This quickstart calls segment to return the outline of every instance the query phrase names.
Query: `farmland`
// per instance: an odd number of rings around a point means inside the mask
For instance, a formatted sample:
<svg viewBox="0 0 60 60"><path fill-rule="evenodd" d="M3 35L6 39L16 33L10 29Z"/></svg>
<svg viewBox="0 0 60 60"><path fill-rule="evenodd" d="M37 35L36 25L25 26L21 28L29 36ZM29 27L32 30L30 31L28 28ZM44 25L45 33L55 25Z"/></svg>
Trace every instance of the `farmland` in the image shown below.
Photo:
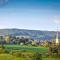
<svg viewBox="0 0 60 60"><path fill-rule="evenodd" d="M20 56L20 58L7 54L0 54L0 60L6 60L4 59L9 60L28 60L25 58L21 58ZM43 60L60 60L60 58L43 58Z"/></svg>
<svg viewBox="0 0 60 60"><path fill-rule="evenodd" d="M48 48L39 46L38 47L30 46L26 46L14 45L4 45L5 49L10 50L22 50L31 51L43 53L48 51Z"/></svg>
<svg viewBox="0 0 60 60"><path fill-rule="evenodd" d="M28 60L25 58L20 58L13 56L9 54L0 54L0 60Z"/></svg>
<svg viewBox="0 0 60 60"><path fill-rule="evenodd" d="M14 45L4 45L5 49L6 50L10 52L8 53L1 53L0 56L0 60L6 60L4 59L9 60L32 60L31 56L32 57L35 53L36 52L38 52L42 54L42 60L60 60L60 58L49 57L44 54L48 53L48 49L49 48L45 47L37 46L39 47L35 46L26 46ZM11 54L11 52L12 52L12 53ZM30 57L27 57L28 56Z"/></svg>

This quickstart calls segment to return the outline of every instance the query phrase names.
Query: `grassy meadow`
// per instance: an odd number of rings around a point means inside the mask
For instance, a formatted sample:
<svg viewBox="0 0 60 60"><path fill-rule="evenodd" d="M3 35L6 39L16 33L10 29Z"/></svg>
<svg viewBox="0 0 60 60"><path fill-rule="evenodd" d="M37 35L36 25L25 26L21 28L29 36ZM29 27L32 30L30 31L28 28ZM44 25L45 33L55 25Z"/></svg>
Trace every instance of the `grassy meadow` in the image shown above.
<svg viewBox="0 0 60 60"><path fill-rule="evenodd" d="M48 48L39 46L38 47L36 46L26 46L14 45L4 45L5 49L10 50L17 50L24 51L22 50L34 52L46 53L48 50Z"/></svg>
<svg viewBox="0 0 60 60"><path fill-rule="evenodd" d="M5 53L0 53L0 60L32 60L33 55L37 52L42 54L42 60L60 60L60 58L55 58L46 56L46 53L48 53L48 48L46 47L44 47L38 46L39 47L35 46L26 46L14 45L4 45L5 49L6 50L9 52ZM0 48L0 50L1 50L1 49ZM6 52L6 51L5 51L5 52Z"/></svg>
<svg viewBox="0 0 60 60"><path fill-rule="evenodd" d="M20 58L22 57L19 58L15 56L13 56L9 54L0 54L0 60L28 60L25 58Z"/></svg>

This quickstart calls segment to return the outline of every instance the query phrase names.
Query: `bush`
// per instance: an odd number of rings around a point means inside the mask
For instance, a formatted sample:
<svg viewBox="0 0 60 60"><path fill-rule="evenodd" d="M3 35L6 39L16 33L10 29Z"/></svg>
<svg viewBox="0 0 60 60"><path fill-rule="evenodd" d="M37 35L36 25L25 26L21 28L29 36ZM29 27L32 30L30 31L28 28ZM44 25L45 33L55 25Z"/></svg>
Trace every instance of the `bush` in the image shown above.
<svg viewBox="0 0 60 60"><path fill-rule="evenodd" d="M4 49L4 53L10 54L9 53L9 51Z"/></svg>
<svg viewBox="0 0 60 60"><path fill-rule="evenodd" d="M32 60L42 60L42 55L41 54L37 52L37 53L34 54Z"/></svg>
<svg viewBox="0 0 60 60"><path fill-rule="evenodd" d="M3 45L0 45L0 53L5 53L5 49Z"/></svg>
<svg viewBox="0 0 60 60"><path fill-rule="evenodd" d="M13 52L9 53L17 57L22 57L22 56L21 52Z"/></svg>

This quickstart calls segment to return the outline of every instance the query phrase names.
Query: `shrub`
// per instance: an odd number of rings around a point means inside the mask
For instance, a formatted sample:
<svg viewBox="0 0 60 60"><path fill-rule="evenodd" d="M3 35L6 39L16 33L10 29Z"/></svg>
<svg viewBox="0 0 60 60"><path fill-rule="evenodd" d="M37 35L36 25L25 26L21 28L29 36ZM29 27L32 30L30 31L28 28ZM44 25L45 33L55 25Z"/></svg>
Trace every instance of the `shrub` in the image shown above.
<svg viewBox="0 0 60 60"><path fill-rule="evenodd" d="M12 56L13 55L17 57L21 57L22 56L21 52L12 52Z"/></svg>
<svg viewBox="0 0 60 60"><path fill-rule="evenodd" d="M37 52L37 53L34 54L32 60L42 60L42 55L41 54Z"/></svg>
<svg viewBox="0 0 60 60"><path fill-rule="evenodd" d="M0 53L5 53L5 49L3 45L0 45Z"/></svg>

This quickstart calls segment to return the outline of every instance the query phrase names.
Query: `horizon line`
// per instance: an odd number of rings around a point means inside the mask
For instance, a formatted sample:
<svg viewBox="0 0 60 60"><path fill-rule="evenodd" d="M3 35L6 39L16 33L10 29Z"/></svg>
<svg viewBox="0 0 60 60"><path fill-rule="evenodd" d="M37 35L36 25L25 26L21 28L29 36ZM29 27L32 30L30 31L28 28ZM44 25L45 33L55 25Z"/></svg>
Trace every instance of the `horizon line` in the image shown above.
<svg viewBox="0 0 60 60"><path fill-rule="evenodd" d="M58 30L49 30L37 29L28 29L22 28L24 29L20 28L0 28L1 29L16 29L27 30L32 30L43 31L56 31ZM60 31L59 29L58 32L59 31Z"/></svg>

